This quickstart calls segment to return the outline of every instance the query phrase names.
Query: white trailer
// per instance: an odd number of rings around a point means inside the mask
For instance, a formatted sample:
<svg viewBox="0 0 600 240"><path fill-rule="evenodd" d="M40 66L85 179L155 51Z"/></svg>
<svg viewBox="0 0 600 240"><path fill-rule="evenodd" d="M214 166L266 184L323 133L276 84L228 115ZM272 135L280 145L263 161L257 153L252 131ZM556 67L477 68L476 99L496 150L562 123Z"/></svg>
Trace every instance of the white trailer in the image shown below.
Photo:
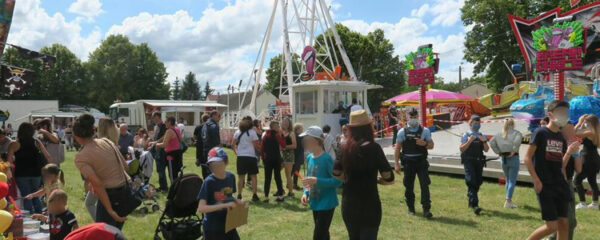
<svg viewBox="0 0 600 240"><path fill-rule="evenodd" d="M212 101L191 101L169 100L136 100L138 101L115 103L110 106L109 115L113 120L127 124L130 130L135 134L135 130L142 126L152 132L154 125L151 116L154 111L160 111L164 120L167 117L173 117L184 120L184 136L186 140L192 138L192 134L195 127L200 124L202 114L214 110L222 110L228 106Z"/></svg>
<svg viewBox="0 0 600 240"><path fill-rule="evenodd" d="M11 124L14 131L16 131L21 123L29 121L29 117L32 113L51 112L59 112L59 105L58 100L0 100L0 110L9 112L10 116L5 123L6 125ZM2 123L0 121L0 128Z"/></svg>

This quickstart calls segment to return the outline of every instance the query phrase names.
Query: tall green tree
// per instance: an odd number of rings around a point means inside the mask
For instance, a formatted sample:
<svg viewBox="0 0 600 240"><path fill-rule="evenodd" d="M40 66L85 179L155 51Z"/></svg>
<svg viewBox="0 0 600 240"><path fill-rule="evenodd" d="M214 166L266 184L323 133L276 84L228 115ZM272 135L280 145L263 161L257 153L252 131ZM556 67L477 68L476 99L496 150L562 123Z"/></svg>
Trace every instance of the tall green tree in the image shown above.
<svg viewBox="0 0 600 240"><path fill-rule="evenodd" d="M176 76L176 81L175 79L172 91L172 99L175 100L181 100L181 85L179 80Z"/></svg>
<svg viewBox="0 0 600 240"><path fill-rule="evenodd" d="M209 81L206 81L203 91L203 100L208 100L208 97L214 93L212 92L216 91L212 88L211 87Z"/></svg>
<svg viewBox="0 0 600 240"><path fill-rule="evenodd" d="M38 86L45 91L43 95L56 98L58 99L60 105L70 104L87 105L88 103L86 97L88 90L88 81L85 80L84 75L84 70L81 62L74 53L72 53L66 46L59 44L54 44L43 48L39 51L56 57L56 62L48 67L44 67L41 72Z"/></svg>
<svg viewBox="0 0 600 240"><path fill-rule="evenodd" d="M121 35L111 35L104 40L97 49L90 54L89 61L83 65L87 71L87 77L90 82L90 89L94 89L87 94L92 106L100 109L106 111L111 104L117 99L124 101L131 101L139 99L168 99L169 95L169 86L166 81L167 73L163 63L159 61L155 53L145 44L135 45L129 41L128 37Z"/></svg>
<svg viewBox="0 0 600 240"><path fill-rule="evenodd" d="M266 77L267 81L264 86L264 89L268 90L275 96L279 96L279 91L282 67L282 59L284 55L280 54L270 59L269 66L266 71ZM296 54L292 54L292 71L294 75L300 74L300 70L301 63L300 56ZM283 82L283 86L287 86L287 82Z"/></svg>
<svg viewBox="0 0 600 240"><path fill-rule="evenodd" d="M186 75L181 88L181 98L184 100L197 100L201 99L202 95L200 91L200 87L198 82L196 79L195 74L190 71L187 75Z"/></svg>
<svg viewBox="0 0 600 240"><path fill-rule="evenodd" d="M503 60L509 64L514 63L524 63L518 44L508 21L507 14L511 14L524 17L533 17L560 6L565 11L570 10L569 1L561 0L518 0L514 1L496 0L466 0L464 5L461 10L462 14L461 17L464 25L472 27L470 31L466 33L465 40L465 48L464 57L467 61L475 64L474 74L484 73L485 81L490 89L494 91L500 91L505 85L512 83L512 78L503 63ZM592 0L582 0L580 5L592 2Z"/></svg>

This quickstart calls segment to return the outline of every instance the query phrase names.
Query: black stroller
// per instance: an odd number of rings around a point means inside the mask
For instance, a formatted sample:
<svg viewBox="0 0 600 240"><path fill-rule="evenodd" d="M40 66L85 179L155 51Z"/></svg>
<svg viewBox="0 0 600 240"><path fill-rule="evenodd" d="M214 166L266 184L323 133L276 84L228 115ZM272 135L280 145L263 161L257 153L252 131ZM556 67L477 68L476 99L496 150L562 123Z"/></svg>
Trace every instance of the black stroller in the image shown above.
<svg viewBox="0 0 600 240"><path fill-rule="evenodd" d="M197 197L202 185L203 181L197 174L183 174L182 172L169 189L165 209L159 220L155 233L155 240L161 239L159 232L164 240L196 240L202 236L202 225L203 215L198 215L197 212L198 201Z"/></svg>

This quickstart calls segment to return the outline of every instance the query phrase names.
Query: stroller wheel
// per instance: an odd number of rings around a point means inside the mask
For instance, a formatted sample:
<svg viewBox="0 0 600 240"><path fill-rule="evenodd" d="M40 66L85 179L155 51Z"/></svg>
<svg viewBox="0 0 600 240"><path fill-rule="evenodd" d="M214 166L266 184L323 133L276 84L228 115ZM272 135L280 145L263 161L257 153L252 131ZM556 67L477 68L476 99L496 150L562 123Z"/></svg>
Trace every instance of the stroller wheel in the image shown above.
<svg viewBox="0 0 600 240"><path fill-rule="evenodd" d="M153 212L159 211L160 210L160 206L158 204L154 204L153 206L152 204L152 208Z"/></svg>
<svg viewBox="0 0 600 240"><path fill-rule="evenodd" d="M161 238L157 235L155 235L154 240L161 240Z"/></svg>
<svg viewBox="0 0 600 240"><path fill-rule="evenodd" d="M140 209L140 213L145 214L147 214L149 212L148 208L144 207Z"/></svg>

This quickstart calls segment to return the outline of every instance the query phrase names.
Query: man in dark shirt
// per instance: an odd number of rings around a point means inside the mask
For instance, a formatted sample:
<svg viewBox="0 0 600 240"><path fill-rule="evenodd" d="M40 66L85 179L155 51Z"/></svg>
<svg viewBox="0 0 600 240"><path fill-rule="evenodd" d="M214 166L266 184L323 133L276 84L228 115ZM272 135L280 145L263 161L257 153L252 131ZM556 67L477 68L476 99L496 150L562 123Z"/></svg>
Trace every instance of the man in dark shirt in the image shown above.
<svg viewBox="0 0 600 240"><path fill-rule="evenodd" d="M398 115L396 105L396 101L391 101L390 107L388 109L388 115L387 113L388 118L388 122L389 126L392 126L393 135L392 142L393 140L393 145L396 144L397 133L398 129L397 130L398 119Z"/></svg>
<svg viewBox="0 0 600 240"><path fill-rule="evenodd" d="M133 146L134 142L134 137L127 129L127 125L125 124L121 124L119 129L120 133L118 141L119 149L121 153L121 154L126 155L130 146Z"/></svg>
<svg viewBox="0 0 600 240"><path fill-rule="evenodd" d="M203 126L209 118L209 115L205 114L203 114L201 118L201 122L194 130L193 137L195 142L196 152L196 163L195 161L196 166L200 167L202 162L204 161L202 160L203 154L203 146L202 137L201 135Z"/></svg>
<svg viewBox="0 0 600 240"><path fill-rule="evenodd" d="M568 203L572 200L573 196L570 191L563 169L563 163L568 161L569 157L578 150L580 143L575 140L567 149L567 142L559 129L568 124L569 116L569 105L567 102L555 100L549 104L547 110L550 120L548 124L537 129L532 135L531 141L525 157L525 163L527 167L534 184L534 188L541 208L542 218L547 223L538 228L530 235L528 239L541 239L555 232L558 232L558 239L568 239L568 234L569 225L567 217L568 211Z"/></svg>
<svg viewBox="0 0 600 240"><path fill-rule="evenodd" d="M203 157L200 162L202 169L204 179L210 174L210 170L206 164L206 157L209 151L213 148L219 146L221 142L220 137L220 129L218 123L221 117L219 112L215 110L210 113L210 117L208 121L202 126L201 136L203 147Z"/></svg>
<svg viewBox="0 0 600 240"><path fill-rule="evenodd" d="M160 112L154 112L152 115L152 119L155 124L153 141L150 144L154 152L155 150L154 157L156 162L156 166L157 172L159 176L159 191L168 191L168 187L166 175L166 170L167 164L166 159L166 155L164 151L164 148L160 148L156 149L154 147L157 142L162 142L162 139L166 132L166 126L162 120L162 116Z"/></svg>

